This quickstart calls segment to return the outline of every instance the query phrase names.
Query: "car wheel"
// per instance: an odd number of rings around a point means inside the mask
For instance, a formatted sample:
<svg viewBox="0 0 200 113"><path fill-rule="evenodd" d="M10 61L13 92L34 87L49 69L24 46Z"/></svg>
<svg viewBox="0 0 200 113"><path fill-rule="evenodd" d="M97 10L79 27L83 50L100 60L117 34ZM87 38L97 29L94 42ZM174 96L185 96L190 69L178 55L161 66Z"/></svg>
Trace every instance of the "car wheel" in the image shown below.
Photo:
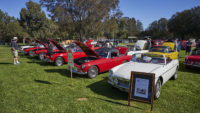
<svg viewBox="0 0 200 113"><path fill-rule="evenodd" d="M42 53L39 53L39 59L41 60L45 59L44 58L45 53L44 52L40 52Z"/></svg>
<svg viewBox="0 0 200 113"><path fill-rule="evenodd" d="M171 79L174 80L176 80L178 76L178 66L174 75L173 75Z"/></svg>
<svg viewBox="0 0 200 113"><path fill-rule="evenodd" d="M30 51L29 52L29 56L34 56L34 54L32 50Z"/></svg>
<svg viewBox="0 0 200 113"><path fill-rule="evenodd" d="M161 89L161 80L159 78L157 82L156 81L155 92L155 99L158 99L160 97Z"/></svg>
<svg viewBox="0 0 200 113"><path fill-rule="evenodd" d="M60 66L64 64L64 62L63 58L59 57L55 59L55 64L56 66Z"/></svg>
<svg viewBox="0 0 200 113"><path fill-rule="evenodd" d="M95 66L91 66L88 70L88 77L91 78L95 78L98 74L98 68Z"/></svg>

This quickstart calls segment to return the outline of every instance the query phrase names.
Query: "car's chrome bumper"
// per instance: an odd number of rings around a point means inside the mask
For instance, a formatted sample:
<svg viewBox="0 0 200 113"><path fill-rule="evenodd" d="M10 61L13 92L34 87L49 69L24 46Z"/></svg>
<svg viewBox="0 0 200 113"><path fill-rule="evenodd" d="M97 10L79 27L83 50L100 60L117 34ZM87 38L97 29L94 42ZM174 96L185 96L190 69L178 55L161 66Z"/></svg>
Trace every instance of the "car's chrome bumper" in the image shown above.
<svg viewBox="0 0 200 113"><path fill-rule="evenodd" d="M72 72L76 74L83 75L87 74L87 72L84 72L78 71L74 69L72 69Z"/></svg>
<svg viewBox="0 0 200 113"><path fill-rule="evenodd" d="M72 69L72 73L78 74L81 75L86 75L87 73L88 72L83 72L76 67L73 67ZM68 65L68 70L70 70L70 67Z"/></svg>
<svg viewBox="0 0 200 113"><path fill-rule="evenodd" d="M122 83L115 83L113 80L112 82L109 78L108 83L110 84L114 87L119 89L121 91L125 92L129 92L129 86L121 84Z"/></svg>
<svg viewBox="0 0 200 113"><path fill-rule="evenodd" d="M199 68L200 68L200 65L197 65L185 63L183 64L190 67Z"/></svg>

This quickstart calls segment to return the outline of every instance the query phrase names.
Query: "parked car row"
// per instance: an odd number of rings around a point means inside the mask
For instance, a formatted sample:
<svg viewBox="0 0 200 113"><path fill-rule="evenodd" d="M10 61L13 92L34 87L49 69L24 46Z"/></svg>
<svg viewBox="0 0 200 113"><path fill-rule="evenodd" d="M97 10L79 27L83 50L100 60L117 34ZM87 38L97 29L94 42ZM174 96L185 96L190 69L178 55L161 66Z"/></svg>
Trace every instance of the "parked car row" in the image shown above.
<svg viewBox="0 0 200 113"><path fill-rule="evenodd" d="M57 66L60 66L68 62L67 55L67 51L70 47L73 53L74 65L72 72L77 74L86 75L90 78L94 78L98 76L98 74L109 70L109 77L108 83L121 90L128 92L129 90L129 83L131 71L143 72L148 73L155 73L155 98L160 98L161 87L170 79L175 79L179 76L177 74L179 66L179 59L178 61L179 56L174 43L172 42L163 42L158 45L154 46L149 50L144 49L148 41L144 40L139 40L133 45L129 45L126 47L122 46L109 48L107 47L94 47L90 46L92 41L85 43L79 42L77 41L70 45L63 47L60 44L53 40L49 39L47 45L41 41L37 39L36 41L43 47L37 46L23 49L24 53L33 56L37 56L45 62L53 63ZM200 68L200 50L197 49L193 51L192 55L187 57L184 64L188 67L189 66L196 67Z"/></svg>

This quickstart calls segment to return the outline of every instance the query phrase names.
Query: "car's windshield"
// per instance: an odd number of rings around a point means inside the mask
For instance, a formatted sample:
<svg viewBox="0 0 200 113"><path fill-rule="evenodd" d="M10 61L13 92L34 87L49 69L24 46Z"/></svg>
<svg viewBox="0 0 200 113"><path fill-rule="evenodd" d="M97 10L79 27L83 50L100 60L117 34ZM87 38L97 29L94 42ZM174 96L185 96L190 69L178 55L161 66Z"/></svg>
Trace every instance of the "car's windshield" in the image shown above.
<svg viewBox="0 0 200 113"><path fill-rule="evenodd" d="M151 48L150 52L162 52L166 53L170 52L169 49L169 47L163 46L153 46L155 47Z"/></svg>
<svg viewBox="0 0 200 113"><path fill-rule="evenodd" d="M165 64L165 60L163 55L153 54L134 54L132 57L131 61L143 63L148 63L161 64Z"/></svg>
<svg viewBox="0 0 200 113"><path fill-rule="evenodd" d="M98 48L100 49L96 49L95 51L100 57L107 58L109 50L108 48Z"/></svg>
<svg viewBox="0 0 200 113"><path fill-rule="evenodd" d="M192 53L192 55L200 55L200 50L194 50Z"/></svg>

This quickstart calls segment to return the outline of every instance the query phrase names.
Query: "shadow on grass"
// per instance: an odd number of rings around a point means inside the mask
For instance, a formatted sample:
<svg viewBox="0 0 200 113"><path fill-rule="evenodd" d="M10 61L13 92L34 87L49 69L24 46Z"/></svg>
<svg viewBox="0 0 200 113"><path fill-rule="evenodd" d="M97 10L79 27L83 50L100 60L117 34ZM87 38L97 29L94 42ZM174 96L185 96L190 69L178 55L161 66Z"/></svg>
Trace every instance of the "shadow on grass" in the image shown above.
<svg viewBox="0 0 200 113"><path fill-rule="evenodd" d="M200 70L196 68L194 68L186 67L183 63L185 62L183 61L179 61L179 71L182 72L187 72L191 73L198 74L200 73Z"/></svg>
<svg viewBox="0 0 200 113"><path fill-rule="evenodd" d="M100 100L111 103L116 104L122 106L127 106L128 108L128 102L127 100L127 104L119 103L121 102L115 102L110 100L99 98L95 98L99 100ZM140 110L145 110L139 107L133 106L129 106Z"/></svg>
<svg viewBox="0 0 200 113"><path fill-rule="evenodd" d="M65 69L45 69L44 71L48 72L49 73L58 73L63 76L70 77L68 78L72 77L69 75L71 75L69 70ZM74 74L73 72L73 78L87 78L87 75L82 75Z"/></svg>
<svg viewBox="0 0 200 113"><path fill-rule="evenodd" d="M87 86L87 88L90 88L93 92L98 94L101 95L102 95L115 100L128 100L128 93L119 91L117 88L115 88L111 85L107 83L108 78L107 77L102 80L94 83Z"/></svg>
<svg viewBox="0 0 200 113"><path fill-rule="evenodd" d="M33 80L38 83L49 84L51 85L52 84L48 81L38 80Z"/></svg>
<svg viewBox="0 0 200 113"><path fill-rule="evenodd" d="M0 65L10 64L14 64L12 63L0 62Z"/></svg>
<svg viewBox="0 0 200 113"><path fill-rule="evenodd" d="M26 63L33 63L34 65L34 63L38 64L42 66L52 66L52 65L46 62L35 60L31 61Z"/></svg>

